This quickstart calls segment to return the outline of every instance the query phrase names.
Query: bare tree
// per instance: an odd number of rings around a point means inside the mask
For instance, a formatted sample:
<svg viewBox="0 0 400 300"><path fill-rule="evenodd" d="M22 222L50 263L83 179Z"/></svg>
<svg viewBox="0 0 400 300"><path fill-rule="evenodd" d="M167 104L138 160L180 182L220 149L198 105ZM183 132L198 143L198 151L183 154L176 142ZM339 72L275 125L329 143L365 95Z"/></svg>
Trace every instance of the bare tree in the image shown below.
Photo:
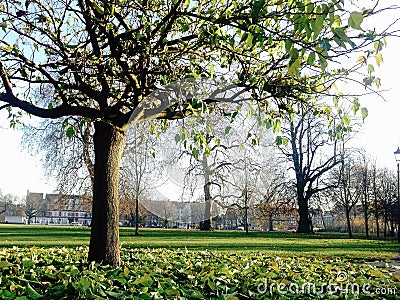
<svg viewBox="0 0 400 300"><path fill-rule="evenodd" d="M394 225L396 218L396 211L398 206L397 201L397 181L396 174L386 168L382 169L378 172L377 181L380 204L382 206L383 222L383 233L384 237L390 236L393 237L395 232Z"/></svg>
<svg viewBox="0 0 400 300"><path fill-rule="evenodd" d="M258 200L257 198L255 205L261 218L268 221L268 231L274 231L274 220L279 219L286 218L286 216L295 215L295 201L296 195L293 193L294 189L291 182L286 179L284 170L280 170L278 166L271 166L263 165L263 167L260 178L260 183L257 189Z"/></svg>
<svg viewBox="0 0 400 300"><path fill-rule="evenodd" d="M302 233L308 233L312 232L312 224L309 212L309 200L316 194L325 190L337 186L337 183L326 181L324 179L328 172L337 166L342 160L340 152L338 149L338 140L335 132L328 134L327 130L328 126L328 122L325 118L318 117L318 113L313 107L307 106L299 106L299 115L292 118L285 118L282 129L283 136L288 140L288 146L281 145L280 149L287 160L291 162L295 175L299 219L297 232Z"/></svg>
<svg viewBox="0 0 400 300"><path fill-rule="evenodd" d="M160 174L157 174L157 163L154 157L155 150L154 148L156 143L155 136L150 135L150 128L151 124L147 123L138 123L130 128L127 135L127 144L125 148L121 164L120 179L121 196L131 200L133 206L130 206L131 224L132 222L132 216L134 216L135 230L135 236L139 235L139 204L140 198L145 196L145 192L157 185L157 180ZM135 210L134 215L133 212L133 207Z"/></svg>
<svg viewBox="0 0 400 300"><path fill-rule="evenodd" d="M361 194L360 199L363 213L365 230L365 234L368 239L369 237L369 220L371 201L370 197L371 195L371 173L370 166L371 162L369 157L365 150L360 150L359 155L357 171L356 177L359 189L359 193Z"/></svg>
<svg viewBox="0 0 400 300"><path fill-rule="evenodd" d="M345 148L343 143L342 151L344 158L341 163L339 169L332 169L332 180L339 183L338 187L330 191L333 199L334 199L335 205L344 210L349 238L353 238L351 219L351 212L359 202L361 196L358 183L356 179L356 175L357 167L355 154L356 156L358 152L354 150Z"/></svg>
<svg viewBox="0 0 400 300"><path fill-rule="evenodd" d="M226 198L221 191L224 184L228 177L227 175L232 167L233 162L238 159L234 154L245 137L232 127L241 122L238 117L235 121L228 117L228 112L236 109L238 107L229 105L227 106L222 106L209 114L191 118L182 123L177 129L179 132L175 134L176 148L178 149L174 168L183 161L186 161L188 167L184 171L184 185L187 192L192 195L199 186L201 186L204 199L204 216L200 228L203 230L213 230L212 220L216 212L211 211L216 207L215 202L220 206L224 206L222 199Z"/></svg>
<svg viewBox="0 0 400 300"><path fill-rule="evenodd" d="M94 153L92 135L94 129L91 122L78 117L72 117L52 120L45 119L38 124L27 126L23 129L22 145L29 151L34 154L38 154L42 155L42 163L48 177L54 179L57 184L57 190L61 193L66 194L81 193L90 194L93 188L94 178Z"/></svg>
<svg viewBox="0 0 400 300"><path fill-rule="evenodd" d="M28 193L28 194L25 200L25 216L26 214L28 224L31 224L33 218L34 218L42 214L43 215L47 209L47 204L45 198L44 198L42 193Z"/></svg>
<svg viewBox="0 0 400 300"><path fill-rule="evenodd" d="M376 232L377 237L379 238L380 234L380 225L379 221L380 217L380 205L377 178L377 172L376 158L372 163L371 177L372 192L371 192L373 200L373 212L375 220Z"/></svg>
<svg viewBox="0 0 400 300"><path fill-rule="evenodd" d="M256 202L257 193L259 185L260 175L262 171L262 166L254 159L254 155L248 154L252 149L246 149L238 153L244 155L234 164L235 170L231 172L230 184L227 188L225 197L230 198L232 203L230 206L236 207L243 212L242 222L246 234L249 234L249 210L255 207L254 203Z"/></svg>

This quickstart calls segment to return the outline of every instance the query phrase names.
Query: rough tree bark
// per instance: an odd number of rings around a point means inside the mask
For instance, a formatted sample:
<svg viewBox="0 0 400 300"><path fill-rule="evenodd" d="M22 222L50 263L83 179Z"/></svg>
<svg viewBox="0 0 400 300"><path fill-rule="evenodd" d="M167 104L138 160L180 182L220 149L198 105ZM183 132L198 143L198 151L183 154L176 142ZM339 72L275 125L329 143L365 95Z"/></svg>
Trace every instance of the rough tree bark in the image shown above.
<svg viewBox="0 0 400 300"><path fill-rule="evenodd" d="M211 190L211 186L208 162L206 155L202 160L202 165L204 173L204 178L205 182L204 187L205 205L204 220L201 227L201 230L209 231L213 230L212 223L212 201Z"/></svg>
<svg viewBox="0 0 400 300"><path fill-rule="evenodd" d="M351 222L350 217L350 210L346 207L345 206L345 211L347 226L349 238L353 238Z"/></svg>
<svg viewBox="0 0 400 300"><path fill-rule="evenodd" d="M271 213L268 218L268 221L269 227L268 231L274 231L273 222L273 216Z"/></svg>
<svg viewBox="0 0 400 300"><path fill-rule="evenodd" d="M299 220L298 224L297 233L310 233L311 231L311 224L309 216L308 200L304 196L304 190L300 189L300 191L298 188L298 206Z"/></svg>
<svg viewBox="0 0 400 300"><path fill-rule="evenodd" d="M91 234L88 261L93 261L114 266L118 266L120 262L119 225L118 184L120 163L125 142L125 131L118 128L109 123L101 121L95 121L94 145L95 153L93 203L92 211Z"/></svg>

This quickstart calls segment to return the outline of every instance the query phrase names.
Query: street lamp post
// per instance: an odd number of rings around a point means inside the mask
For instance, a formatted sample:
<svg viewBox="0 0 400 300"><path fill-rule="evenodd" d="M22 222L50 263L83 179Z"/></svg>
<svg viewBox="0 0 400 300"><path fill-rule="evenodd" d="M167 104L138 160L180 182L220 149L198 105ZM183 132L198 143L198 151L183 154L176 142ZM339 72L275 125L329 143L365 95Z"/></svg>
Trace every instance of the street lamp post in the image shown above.
<svg viewBox="0 0 400 300"><path fill-rule="evenodd" d="M398 148L394 153L397 164L397 193L398 211L398 227L397 238L399 243L400 241L400 147L398 147Z"/></svg>

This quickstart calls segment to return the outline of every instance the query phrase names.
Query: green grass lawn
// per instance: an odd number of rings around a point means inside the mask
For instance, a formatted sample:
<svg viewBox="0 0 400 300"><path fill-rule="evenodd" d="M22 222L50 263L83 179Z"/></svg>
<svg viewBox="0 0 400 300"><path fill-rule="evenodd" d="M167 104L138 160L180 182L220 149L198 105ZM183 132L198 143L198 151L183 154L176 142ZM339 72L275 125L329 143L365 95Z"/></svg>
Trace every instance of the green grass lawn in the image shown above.
<svg viewBox="0 0 400 300"><path fill-rule="evenodd" d="M391 259L399 256L400 246L396 241L373 239L366 239L360 236L349 240L346 235L338 234L321 233L309 235L300 235L293 233L263 232L250 232L248 236L242 231L222 231L206 232L187 230L150 229L140 229L140 236L134 236L133 228L121 228L120 233L122 246L128 248L156 248L179 249L244 252L259 251L266 255L277 256L302 256L311 257L317 255L323 257L340 257L364 260L385 259ZM23 246L53 247L66 246L71 247L89 245L90 228L77 226L54 226L0 225L0 247Z"/></svg>

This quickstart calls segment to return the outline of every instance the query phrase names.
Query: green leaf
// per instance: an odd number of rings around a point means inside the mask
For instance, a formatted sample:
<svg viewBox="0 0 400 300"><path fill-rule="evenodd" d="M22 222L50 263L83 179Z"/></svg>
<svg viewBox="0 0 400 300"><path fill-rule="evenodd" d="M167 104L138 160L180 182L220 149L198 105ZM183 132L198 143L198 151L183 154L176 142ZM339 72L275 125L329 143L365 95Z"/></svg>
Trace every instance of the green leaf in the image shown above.
<svg viewBox="0 0 400 300"><path fill-rule="evenodd" d="M211 149L208 147L207 146L204 150L203 155L205 156L209 156L211 153Z"/></svg>
<svg viewBox="0 0 400 300"><path fill-rule="evenodd" d="M366 107L362 107L364 108L361 108L361 114L363 122L367 117L368 115L368 109Z"/></svg>
<svg viewBox="0 0 400 300"><path fill-rule="evenodd" d="M366 65L367 63L367 58L365 56L361 56L357 58L357 62L360 62L361 66Z"/></svg>
<svg viewBox="0 0 400 300"><path fill-rule="evenodd" d="M75 134L75 131L73 127L71 126L70 125L66 131L66 134L68 138L72 138Z"/></svg>
<svg viewBox="0 0 400 300"><path fill-rule="evenodd" d="M327 51L329 51L331 49L331 45L329 41L329 39L325 38L323 38L319 43L322 48Z"/></svg>
<svg viewBox="0 0 400 300"><path fill-rule="evenodd" d="M383 57L381 53L377 53L374 57L377 65L380 66L383 61Z"/></svg>
<svg viewBox="0 0 400 300"><path fill-rule="evenodd" d="M319 58L320 66L323 71L325 70L328 65L326 58L321 54L318 54Z"/></svg>
<svg viewBox="0 0 400 300"><path fill-rule="evenodd" d="M215 70L215 68L213 64L211 64L209 65L210 73L210 77L213 78L214 78L215 72L214 68Z"/></svg>
<svg viewBox="0 0 400 300"><path fill-rule="evenodd" d="M285 42L285 48L286 52L289 52L291 49L293 45L293 41L290 39L286 39Z"/></svg>
<svg viewBox="0 0 400 300"><path fill-rule="evenodd" d="M178 143L181 139L181 138L180 134L176 134L175 137L175 142Z"/></svg>
<svg viewBox="0 0 400 300"><path fill-rule="evenodd" d="M8 268L12 266L13 266L13 264L7 261L0 261L0 269Z"/></svg>
<svg viewBox="0 0 400 300"><path fill-rule="evenodd" d="M362 29L360 26L363 21L363 15L361 12L357 12L355 11L351 13L348 21L348 25L353 28L355 29L362 30Z"/></svg>
<svg viewBox="0 0 400 300"><path fill-rule="evenodd" d="M378 40L380 41L375 41L374 44L374 48L376 52L378 52L382 50L383 49L383 45L384 45L382 41Z"/></svg>
<svg viewBox="0 0 400 300"><path fill-rule="evenodd" d="M261 11L264 6L266 1L264 0L258 0L254 2L253 7L253 14L256 18L257 17L260 15Z"/></svg>
<svg viewBox="0 0 400 300"><path fill-rule="evenodd" d="M38 299L42 297L42 295L37 292L29 283L30 282L27 282L26 291L30 298L34 299Z"/></svg>
<svg viewBox="0 0 400 300"><path fill-rule="evenodd" d="M314 64L315 58L315 53L313 52L311 52L308 57L307 62L307 64L312 66Z"/></svg>
<svg viewBox="0 0 400 300"><path fill-rule="evenodd" d="M374 72L374 66L370 64L369 64L367 68L368 69L368 73L370 73Z"/></svg>
<svg viewBox="0 0 400 300"><path fill-rule="evenodd" d="M301 59L299 58L297 58L290 66L288 71L291 76L297 76L299 70L301 65Z"/></svg>
<svg viewBox="0 0 400 300"><path fill-rule="evenodd" d="M150 275L146 273L142 276L136 279L133 283L133 284L137 285L141 285L146 287L150 287L152 285L153 281L153 280Z"/></svg>
<svg viewBox="0 0 400 300"><path fill-rule="evenodd" d="M170 297L176 296L176 297L180 295L180 291L178 289L174 288L169 288L165 290L166 295Z"/></svg>
<svg viewBox="0 0 400 300"><path fill-rule="evenodd" d="M246 41L246 45L248 48L252 47L253 43L253 40L254 36L250 33L249 33Z"/></svg>
<svg viewBox="0 0 400 300"><path fill-rule="evenodd" d="M354 102L351 108L354 114L355 116L358 111L360 107L360 106L359 102L357 98L356 99L355 97Z"/></svg>
<svg viewBox="0 0 400 300"><path fill-rule="evenodd" d="M350 39L342 28L338 27L337 28L333 28L335 29L333 30L336 36L337 35L342 41L350 43L351 41Z"/></svg>
<svg viewBox="0 0 400 300"><path fill-rule="evenodd" d="M373 277L381 278L385 275L378 269L373 269L368 273Z"/></svg>
<svg viewBox="0 0 400 300"><path fill-rule="evenodd" d="M35 262L31 260L28 260L23 262L23 267L26 268L33 267L31 266L35 265Z"/></svg>
<svg viewBox="0 0 400 300"><path fill-rule="evenodd" d="M98 14L103 15L104 15L104 9L98 4L96 0L91 1L92 5L93 3L93 8L95 9Z"/></svg>
<svg viewBox="0 0 400 300"><path fill-rule="evenodd" d="M381 86L381 82L380 78L375 78L374 82L377 88L379 88Z"/></svg>
<svg viewBox="0 0 400 300"><path fill-rule="evenodd" d="M336 108L337 107L339 106L339 100L337 96L334 96L333 98L333 102Z"/></svg>
<svg viewBox="0 0 400 300"><path fill-rule="evenodd" d="M65 119L62 124L62 128L65 129L69 124L68 119Z"/></svg>
<svg viewBox="0 0 400 300"><path fill-rule="evenodd" d="M109 296L116 299L120 299L123 298L123 295L124 294L111 291L107 291L106 289L105 293Z"/></svg>
<svg viewBox="0 0 400 300"><path fill-rule="evenodd" d="M349 116L348 115L344 115L341 119L341 120L343 124L343 125L348 126L350 125L351 120Z"/></svg>
<svg viewBox="0 0 400 300"><path fill-rule="evenodd" d="M192 151L192 156L196 158L197 159L198 159L200 152L197 148L193 147L191 151Z"/></svg>
<svg viewBox="0 0 400 300"><path fill-rule="evenodd" d="M248 37L248 33L246 31L241 37L241 41L239 42L243 42L246 41Z"/></svg>
<svg viewBox="0 0 400 300"><path fill-rule="evenodd" d="M280 119L278 119L274 122L273 127L274 132L279 132L281 128L282 124L282 123Z"/></svg>
<svg viewBox="0 0 400 300"><path fill-rule="evenodd" d="M265 122L265 126L267 130L271 128L272 128L272 124L271 120L267 119L263 122Z"/></svg>
<svg viewBox="0 0 400 300"><path fill-rule="evenodd" d="M284 144L283 142L283 138L281 136L277 136L275 142L277 146L280 146Z"/></svg>
<svg viewBox="0 0 400 300"><path fill-rule="evenodd" d="M3 21L3 22L0 23L0 26L4 32L7 32L8 27L7 23Z"/></svg>
<svg viewBox="0 0 400 300"><path fill-rule="evenodd" d="M314 39L316 39L318 37L324 26L324 15L317 15L316 19L312 22L311 23L312 28L313 32Z"/></svg>
<svg viewBox="0 0 400 300"><path fill-rule="evenodd" d="M370 77L365 77L363 80L365 86L369 86L373 83L374 79L373 77L369 76Z"/></svg>
<svg viewBox="0 0 400 300"><path fill-rule="evenodd" d="M228 135L231 129L230 125L229 127L228 125L225 129L224 134L227 135Z"/></svg>
<svg viewBox="0 0 400 300"><path fill-rule="evenodd" d="M182 32L185 32L189 30L190 28L188 24L184 24L180 27L182 28Z"/></svg>

